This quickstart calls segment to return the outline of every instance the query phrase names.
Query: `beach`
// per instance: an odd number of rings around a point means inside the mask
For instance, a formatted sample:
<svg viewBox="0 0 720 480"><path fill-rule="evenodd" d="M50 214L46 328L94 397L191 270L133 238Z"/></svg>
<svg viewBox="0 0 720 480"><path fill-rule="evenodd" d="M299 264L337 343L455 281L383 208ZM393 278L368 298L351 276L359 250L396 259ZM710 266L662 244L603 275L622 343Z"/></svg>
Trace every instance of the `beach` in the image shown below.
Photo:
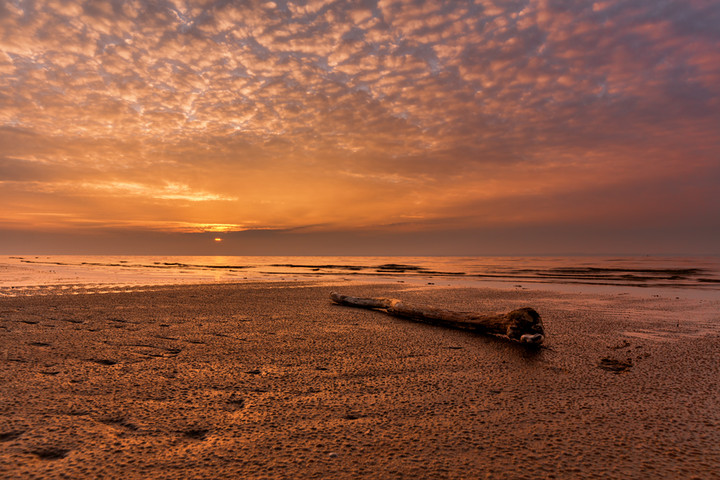
<svg viewBox="0 0 720 480"><path fill-rule="evenodd" d="M127 292L0 297L0 478L414 478L720 478L720 300L609 293L574 293L522 288L491 289L388 284L354 285L291 282L158 286ZM379 312L334 305L328 297L332 290L359 296L383 296L456 310L503 312L527 305L536 309L543 318L547 338L542 348L530 349L504 339L410 322Z"/></svg>

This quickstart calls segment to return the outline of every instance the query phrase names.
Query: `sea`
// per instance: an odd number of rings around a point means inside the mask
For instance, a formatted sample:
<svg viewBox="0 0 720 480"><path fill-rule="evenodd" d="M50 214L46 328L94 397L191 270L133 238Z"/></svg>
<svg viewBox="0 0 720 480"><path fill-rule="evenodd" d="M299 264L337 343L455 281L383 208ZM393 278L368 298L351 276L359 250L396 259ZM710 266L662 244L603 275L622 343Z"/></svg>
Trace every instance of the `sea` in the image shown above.
<svg viewBox="0 0 720 480"><path fill-rule="evenodd" d="M386 257L370 256L144 256L17 255L0 257L0 297L36 295L58 295L134 291L166 285L271 282L329 284L396 283L427 287L528 288L567 292L653 294L659 292L691 298L720 299L720 257L620 256L587 257L439 256Z"/></svg>

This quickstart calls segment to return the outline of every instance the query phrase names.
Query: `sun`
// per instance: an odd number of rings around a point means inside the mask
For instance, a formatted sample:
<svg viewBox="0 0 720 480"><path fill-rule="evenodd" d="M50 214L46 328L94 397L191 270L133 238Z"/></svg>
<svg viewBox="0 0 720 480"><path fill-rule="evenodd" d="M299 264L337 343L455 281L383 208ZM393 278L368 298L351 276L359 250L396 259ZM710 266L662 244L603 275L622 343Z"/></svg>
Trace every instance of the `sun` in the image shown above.
<svg viewBox="0 0 720 480"><path fill-rule="evenodd" d="M215 237L214 240L214 242L219 243L223 241L223 239L218 237Z"/></svg>

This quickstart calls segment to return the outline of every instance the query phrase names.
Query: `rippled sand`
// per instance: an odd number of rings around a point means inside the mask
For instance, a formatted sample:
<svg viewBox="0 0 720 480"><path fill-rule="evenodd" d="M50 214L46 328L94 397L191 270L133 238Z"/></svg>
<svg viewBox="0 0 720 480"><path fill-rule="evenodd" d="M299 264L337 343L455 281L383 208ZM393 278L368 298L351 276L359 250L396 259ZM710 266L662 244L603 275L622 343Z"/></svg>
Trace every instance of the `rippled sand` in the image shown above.
<svg viewBox="0 0 720 480"><path fill-rule="evenodd" d="M393 285L330 287L256 284L240 285L157 287L144 291L0 298L0 477L5 478L647 478L719 478L720 464L720 302L647 296L562 294L523 290L409 288ZM332 305L327 296L333 289L356 295L394 296L405 300L450 308L491 312L532 305L543 315L548 347L533 352L506 341L404 321L381 313Z"/></svg>

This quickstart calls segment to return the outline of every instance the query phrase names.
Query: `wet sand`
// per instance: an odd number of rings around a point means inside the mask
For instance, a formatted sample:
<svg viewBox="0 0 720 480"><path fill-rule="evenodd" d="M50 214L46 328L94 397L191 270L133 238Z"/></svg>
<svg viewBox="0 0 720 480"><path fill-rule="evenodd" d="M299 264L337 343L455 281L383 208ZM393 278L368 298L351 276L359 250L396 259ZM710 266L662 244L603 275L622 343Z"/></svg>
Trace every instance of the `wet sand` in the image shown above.
<svg viewBox="0 0 720 480"><path fill-rule="evenodd" d="M341 287L255 284L161 287L142 292L0 298L0 478L623 478L720 478L720 336L719 301L506 290L445 288L405 289L398 285L352 286ZM531 305L542 315L547 335L546 348L532 351L506 341L396 319L382 313L332 305L328 297L332 290L363 296L387 296L449 308L495 313Z"/></svg>

